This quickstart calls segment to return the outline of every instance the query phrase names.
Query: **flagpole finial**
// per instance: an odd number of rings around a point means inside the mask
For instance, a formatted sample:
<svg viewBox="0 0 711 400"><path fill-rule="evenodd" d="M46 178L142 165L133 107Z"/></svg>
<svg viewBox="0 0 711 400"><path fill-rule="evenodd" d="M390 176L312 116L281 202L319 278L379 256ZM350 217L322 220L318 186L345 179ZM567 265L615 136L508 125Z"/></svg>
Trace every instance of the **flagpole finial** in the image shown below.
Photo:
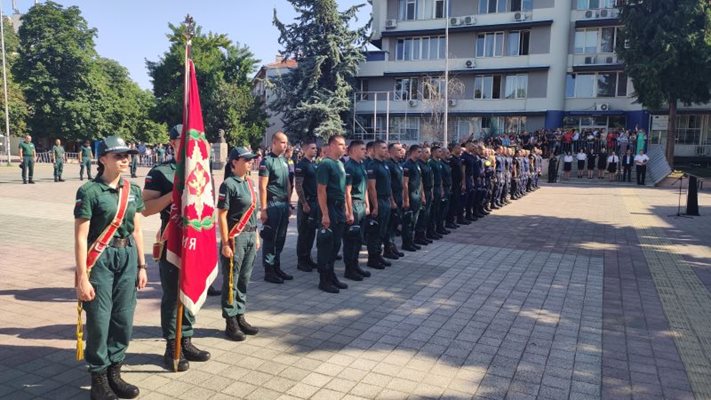
<svg viewBox="0 0 711 400"><path fill-rule="evenodd" d="M188 16L187 14L183 23L185 27L184 33L183 34L187 41L191 40L195 33L195 24L194 20L192 16L188 14Z"/></svg>

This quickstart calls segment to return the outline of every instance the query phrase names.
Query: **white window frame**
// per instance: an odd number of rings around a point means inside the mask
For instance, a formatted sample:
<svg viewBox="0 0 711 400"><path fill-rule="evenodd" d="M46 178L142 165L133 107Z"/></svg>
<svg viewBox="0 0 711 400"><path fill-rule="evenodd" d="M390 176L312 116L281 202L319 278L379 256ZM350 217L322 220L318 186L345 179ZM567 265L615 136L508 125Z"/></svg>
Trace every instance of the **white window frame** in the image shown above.
<svg viewBox="0 0 711 400"><path fill-rule="evenodd" d="M528 74L518 74L516 75L505 75L504 92L504 99L523 99L527 98L527 94Z"/></svg>
<svg viewBox="0 0 711 400"><path fill-rule="evenodd" d="M424 36L422 37L409 37L397 39L395 51L395 61L437 60L444 59L444 36ZM434 52L435 57L432 56Z"/></svg>
<svg viewBox="0 0 711 400"><path fill-rule="evenodd" d="M414 100L419 99L419 79L415 77L403 77L401 78L397 78L394 80L393 93L393 100L399 100L403 101ZM402 81L407 81L407 84L405 88Z"/></svg>
<svg viewBox="0 0 711 400"><path fill-rule="evenodd" d="M611 99L620 97L621 98L628 97L627 85L628 79L624 71L612 71L606 72L584 73L572 73L566 75L566 98L592 98ZM599 96L598 91L598 84L599 76L603 74L615 74L614 81L615 79L615 87L613 92L613 96ZM580 96L578 92L579 90L578 78L580 75L587 76L592 76L593 80L592 91L592 96ZM624 84L625 91L625 95L620 95L620 84ZM573 91L573 97L569 96L569 92L571 79L572 79ZM623 82L622 81L623 76L625 78Z"/></svg>
<svg viewBox="0 0 711 400"><path fill-rule="evenodd" d="M417 20L418 18L419 0L399 0L398 7L398 19L407 21L412 20ZM408 10L411 5L413 8L413 14L411 19L408 14Z"/></svg>
<svg viewBox="0 0 711 400"><path fill-rule="evenodd" d="M504 50L506 38L505 36L505 32L501 31L491 32L481 33L477 35L475 45L476 46L475 53L478 58L500 57L504 57ZM483 35L484 37L482 56L479 55L480 53L478 46L479 46L479 37ZM488 51L490 41L491 47L491 54Z"/></svg>

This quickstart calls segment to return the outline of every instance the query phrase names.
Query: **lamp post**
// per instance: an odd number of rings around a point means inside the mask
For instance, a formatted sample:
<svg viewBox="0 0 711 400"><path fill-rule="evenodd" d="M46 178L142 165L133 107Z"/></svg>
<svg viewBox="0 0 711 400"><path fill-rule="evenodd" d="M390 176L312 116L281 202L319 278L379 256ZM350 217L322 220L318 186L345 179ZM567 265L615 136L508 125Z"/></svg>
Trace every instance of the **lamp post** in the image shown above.
<svg viewBox="0 0 711 400"><path fill-rule="evenodd" d="M444 116L443 120L444 124L443 131L443 145L448 146L448 124L449 102L449 92L448 88L449 82L449 23L450 19L449 6L449 0L445 0L445 8L444 13L446 22L445 29L445 63L444 102L445 100L444 109Z"/></svg>
<svg viewBox="0 0 711 400"><path fill-rule="evenodd" d="M0 0L0 44L2 55L3 81L5 118L5 142L7 161L8 166L10 163L10 139L9 116L8 94L6 66L6 58L4 34L4 14L2 10L2 1Z"/></svg>

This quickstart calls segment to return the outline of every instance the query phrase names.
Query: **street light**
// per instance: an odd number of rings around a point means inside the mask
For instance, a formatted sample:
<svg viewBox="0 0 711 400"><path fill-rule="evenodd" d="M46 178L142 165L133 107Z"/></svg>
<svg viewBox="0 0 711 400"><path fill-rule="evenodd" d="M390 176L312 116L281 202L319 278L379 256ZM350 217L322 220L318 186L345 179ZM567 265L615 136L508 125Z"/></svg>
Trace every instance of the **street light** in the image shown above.
<svg viewBox="0 0 711 400"><path fill-rule="evenodd" d="M444 91L445 89L444 98L445 102L444 107L444 114L443 145L446 146L448 145L448 124L449 102L448 90L449 80L449 22L450 18L449 7L449 0L445 0L445 8L444 13L446 22L445 29L445 74Z"/></svg>

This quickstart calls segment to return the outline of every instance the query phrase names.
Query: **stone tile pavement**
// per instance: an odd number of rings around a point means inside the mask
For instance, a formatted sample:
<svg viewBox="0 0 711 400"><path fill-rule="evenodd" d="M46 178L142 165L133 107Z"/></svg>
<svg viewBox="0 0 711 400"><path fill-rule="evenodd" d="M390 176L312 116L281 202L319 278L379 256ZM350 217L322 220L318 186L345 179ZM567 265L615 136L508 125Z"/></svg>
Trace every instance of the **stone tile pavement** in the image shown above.
<svg viewBox="0 0 711 400"><path fill-rule="evenodd" d="M139 294L134 333L127 360L127 378L139 386L145 399L228 399L431 399L694 399L706 399L711 368L707 311L711 302L706 281L711 258L708 232L710 207L701 207L702 216L690 220L665 217L676 201L673 190L566 185L546 187L408 257L363 282L349 282L351 288L334 297L316 290L317 276L295 271L293 221L288 238L284 268L297 276L295 280L279 286L265 283L257 266L250 286L249 317L263 332L239 344L224 339L218 299L210 298L198 317L196 342L214 354L210 363L193 363L189 372L174 374L160 368L164 342L160 339L159 316L160 287L155 266L150 270L151 285ZM20 184L17 168L0 167L0 341L0 398L87 399L89 379L82 363L74 361L73 229L71 211L77 178L60 185L43 178L34 186ZM145 237L151 238L159 223L154 217L145 221ZM49 167L39 165L37 176L52 177ZM710 204L711 196L702 193L700 204ZM67 175L78 175L70 164Z"/></svg>

